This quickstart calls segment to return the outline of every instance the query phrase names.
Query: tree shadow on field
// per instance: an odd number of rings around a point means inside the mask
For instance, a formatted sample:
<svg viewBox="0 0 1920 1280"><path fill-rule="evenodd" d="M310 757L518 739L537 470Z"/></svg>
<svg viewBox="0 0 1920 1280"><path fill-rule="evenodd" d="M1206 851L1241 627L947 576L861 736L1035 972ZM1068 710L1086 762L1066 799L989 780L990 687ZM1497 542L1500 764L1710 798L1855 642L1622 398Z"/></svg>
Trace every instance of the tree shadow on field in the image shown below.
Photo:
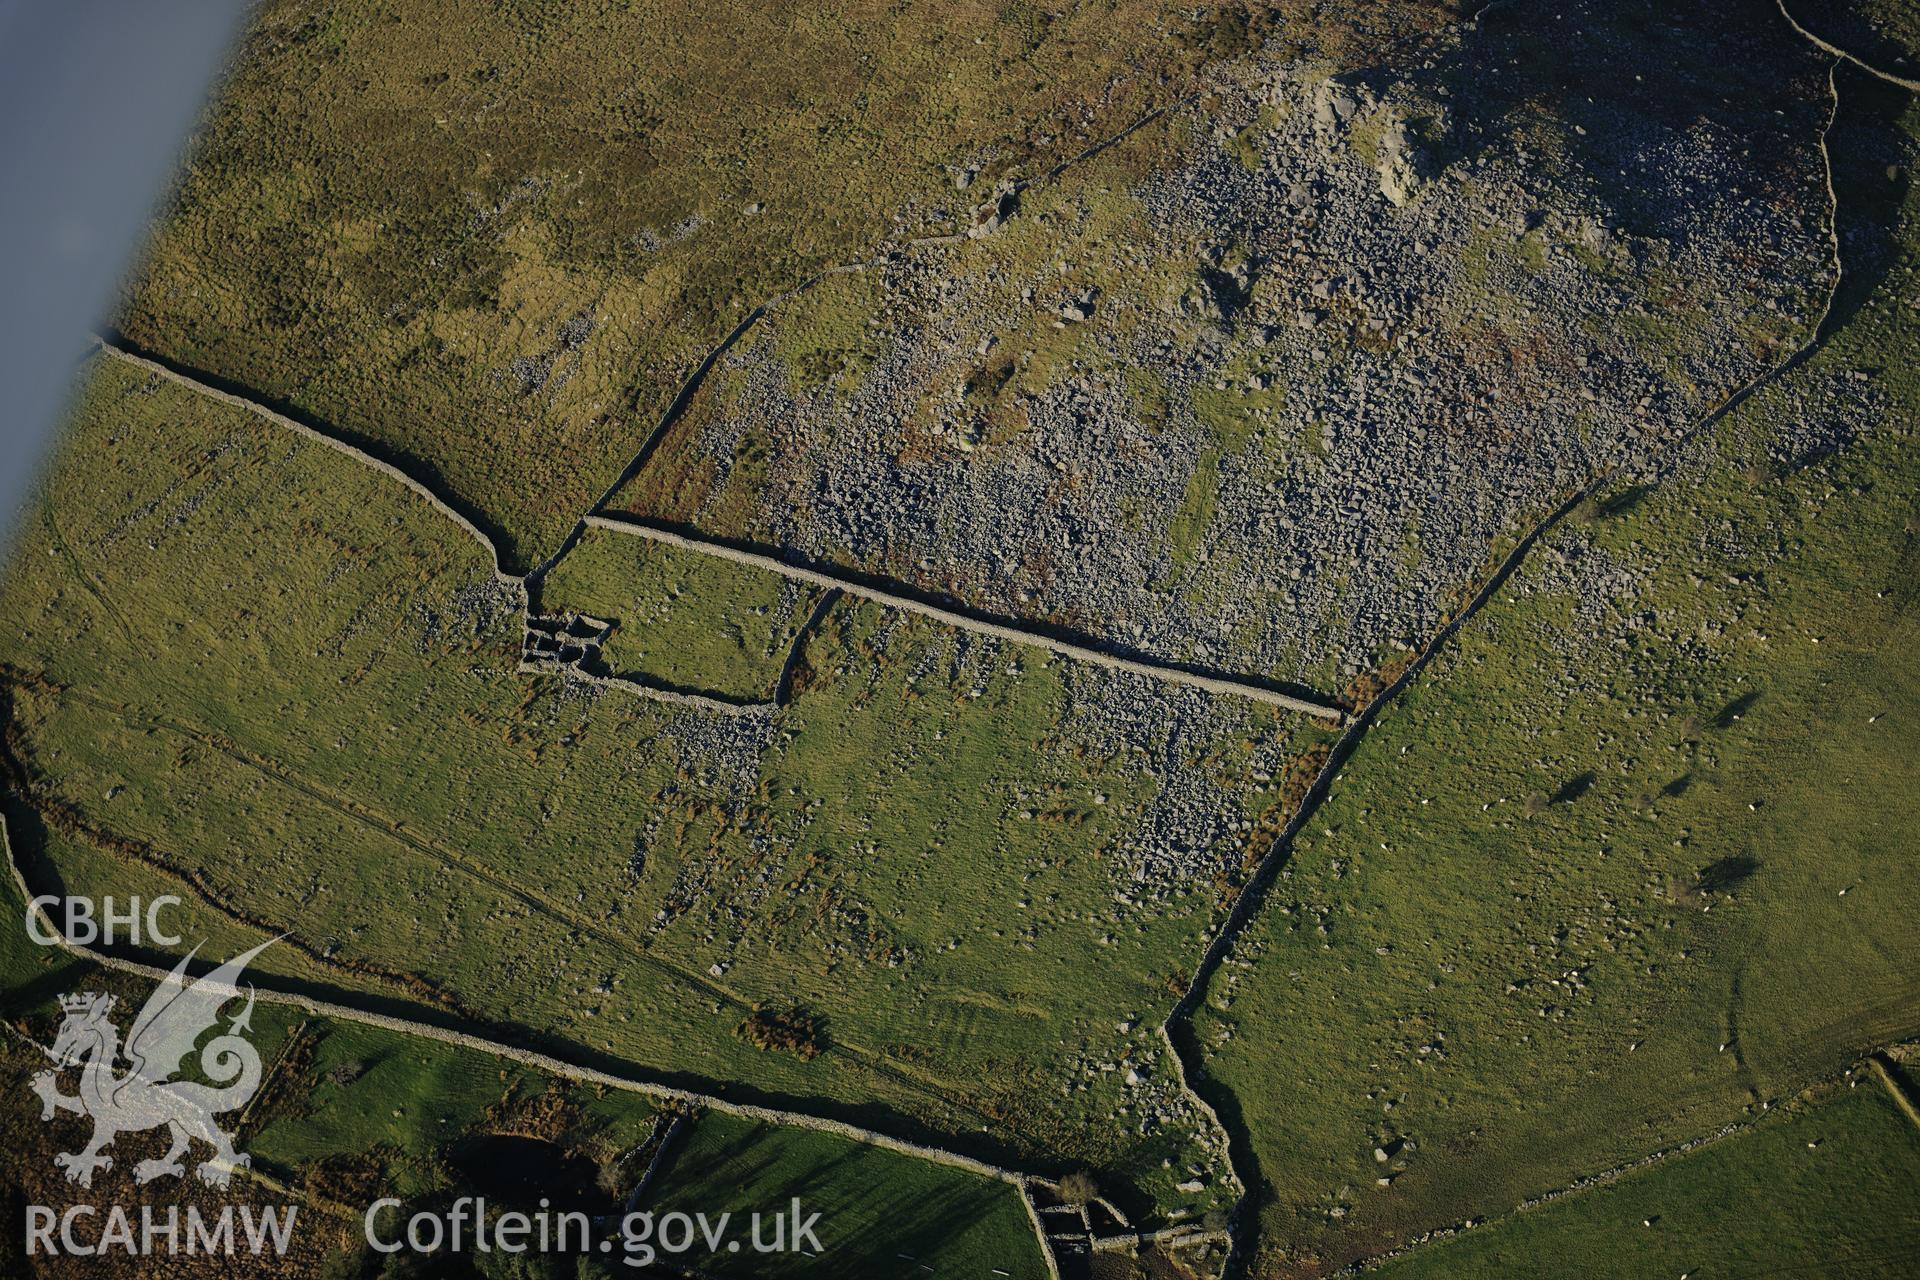
<svg viewBox="0 0 1920 1280"><path fill-rule="evenodd" d="M1761 697L1761 693L1757 690L1742 695L1730 702L1718 712L1712 720L1712 724L1715 729L1724 730L1731 728L1733 724L1742 719Z"/></svg>
<svg viewBox="0 0 1920 1280"><path fill-rule="evenodd" d="M1639 506L1655 490L1652 484L1635 484L1627 487L1602 501L1599 506L1599 513L1606 518L1616 517L1630 512Z"/></svg>
<svg viewBox="0 0 1920 1280"><path fill-rule="evenodd" d="M1550 797L1552 803L1557 804L1572 803L1587 794L1597 782L1597 774L1592 771L1586 771L1563 783Z"/></svg>
<svg viewBox="0 0 1920 1280"><path fill-rule="evenodd" d="M1761 866L1757 859L1745 855L1735 855L1717 860L1700 869L1695 875L1696 887L1703 892L1716 893L1730 892L1749 881Z"/></svg>

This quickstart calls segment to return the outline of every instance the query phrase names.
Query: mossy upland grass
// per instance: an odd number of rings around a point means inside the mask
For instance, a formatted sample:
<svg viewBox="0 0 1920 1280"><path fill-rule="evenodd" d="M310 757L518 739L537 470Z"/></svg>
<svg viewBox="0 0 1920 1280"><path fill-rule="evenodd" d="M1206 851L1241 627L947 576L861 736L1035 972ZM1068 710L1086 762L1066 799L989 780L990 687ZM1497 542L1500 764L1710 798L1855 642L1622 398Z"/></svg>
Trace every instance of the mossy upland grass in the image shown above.
<svg viewBox="0 0 1920 1280"><path fill-rule="evenodd" d="M67 441L22 529L4 591L14 830L34 868L96 897L131 875L192 899L209 935L291 934L262 964L288 978L421 1006L579 1056L695 1086L730 1080L747 1095L1047 1169L1063 1159L1106 1169L1144 1212L1206 1209L1207 1199L1171 1189L1212 1158L1150 1028L1231 883L1206 877L1172 895L1130 895L1134 835L1177 769L1199 771L1233 809L1207 856L1238 867L1258 812L1276 801L1271 761L1297 730L1280 712L1222 702L1158 765L1089 728L1118 706L1112 675L1013 651L867 605L835 608L808 643L809 680L786 712L752 728L518 671L519 605L465 533L392 480L257 418L110 359L90 371ZM823 1049L811 1058L757 1048L735 1030L757 1005L800 1000L820 1022Z"/></svg>
<svg viewBox="0 0 1920 1280"><path fill-rule="evenodd" d="M1906 851L1915 828L1920 691L1912 586L1916 556L1914 318L1898 300L1911 288L1915 203L1898 176L1913 163L1916 120L1910 102L1842 70L1843 111L1831 137L1849 269L1825 344L1692 445L1658 485L1621 484L1547 537L1516 576L1379 718L1294 846L1265 911L1213 983L1192 1033L1256 1186L1258 1266L1320 1269L1384 1250L1761 1111L1918 1029L1911 956L1920 909Z"/></svg>

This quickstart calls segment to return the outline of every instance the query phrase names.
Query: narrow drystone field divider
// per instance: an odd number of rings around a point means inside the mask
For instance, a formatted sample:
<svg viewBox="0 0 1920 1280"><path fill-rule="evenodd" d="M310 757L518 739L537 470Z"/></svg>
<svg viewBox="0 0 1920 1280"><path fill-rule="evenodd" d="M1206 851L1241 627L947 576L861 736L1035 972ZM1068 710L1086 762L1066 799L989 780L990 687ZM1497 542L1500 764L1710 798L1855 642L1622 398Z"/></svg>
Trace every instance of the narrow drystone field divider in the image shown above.
<svg viewBox="0 0 1920 1280"><path fill-rule="evenodd" d="M525 621L522 656L517 668L522 674L547 675L556 674L592 685L614 689L716 715L740 717L770 713L777 708L774 700L739 699L646 683L594 669L603 663L604 645L615 623L579 614L537 617L529 613ZM573 628L584 623L593 634L581 635Z"/></svg>
<svg viewBox="0 0 1920 1280"><path fill-rule="evenodd" d="M1477 593L1428 640L1405 670L1349 721L1300 804L1251 875L1227 917L1208 944L1193 977L1159 1028L1186 1092L1213 1110L1196 1084L1199 1044L1191 1035L1184 1052L1176 1029L1190 1022L1213 977L1248 924L1259 914L1271 884L1290 854L1298 834L1329 795L1333 783L1375 721L1419 677L1446 643L1496 595L1542 538L1618 478L1618 467L1601 472L1528 529L1500 562ZM1902 83L1807 34L1777 1L1788 23L1836 61L1828 70L1829 115L1817 141L1830 205L1828 231L1832 270L1826 296L1804 342L1781 361L1761 371L1669 443L1648 463L1663 480L1686 446L1719 423L1764 388L1802 364L1823 345L1843 281L1844 268L1839 231L1839 200L1828 141L1841 109L1837 73L1839 62L1853 62L1895 84ZM1740 1130L1741 1121L1716 1132L1535 1198L1537 1202L1608 1181L1621 1173ZM1246 1266L1248 1237L1241 1220L1247 1206L1244 1199L1234 1207L1229 1228L1233 1241L1224 1275L1231 1276ZM1415 1242L1406 1242L1375 1260L1403 1254ZM1456 1233L1444 1228L1420 1238L1421 1242ZM1490 3L1474 21L1496 7ZM1347 1270L1366 1269L1365 1261Z"/></svg>
<svg viewBox="0 0 1920 1280"><path fill-rule="evenodd" d="M673 1146L689 1123L689 1113L683 1111L663 1112L657 1116L649 1142L653 1148L652 1154L627 1197L624 1206L625 1212L630 1214L638 1211L648 1191L669 1157Z"/></svg>
<svg viewBox="0 0 1920 1280"><path fill-rule="evenodd" d="M928 1146L841 1121L803 1113L758 1106L573 1063L548 1053L511 1045L474 1034L282 990L256 975L243 986L209 982L209 991L299 1009L312 1016L324 1016L430 1040L533 1068L557 1077L639 1095L659 1101L697 1107L753 1121L802 1128L966 1172L1010 1185L1019 1193L1035 1235L1035 1240L1052 1280L1060 1278L1030 1193L1036 1179L1030 1175L938 1147ZM58 945L77 959L120 973L157 982L169 980L171 970L118 956L69 939L59 924L37 903L14 850L9 825L0 818L0 837L14 886L45 933L60 940Z"/></svg>
<svg viewBox="0 0 1920 1280"><path fill-rule="evenodd" d="M603 514L618 492L637 477L721 357L732 348L768 313L832 277L861 272L883 265L899 253L954 245L969 239L970 230L955 233L917 237L885 247L868 257L826 268L755 304L707 353L683 381L629 462L593 503L553 553L527 574L529 592L536 592L545 575L577 544L592 516ZM1014 197L1036 185L1057 180L1073 168L1098 155L1194 97L1190 93L1143 114L1112 135L1096 141L1074 155L1059 162L1037 178L1020 179L1006 185L994 199Z"/></svg>
<svg viewBox="0 0 1920 1280"><path fill-rule="evenodd" d="M732 701L705 694L664 688L624 677L597 673L580 666L523 660L516 667L520 673L538 675L560 675L569 680L613 690L712 715L740 718L770 714L778 708L774 701Z"/></svg>
<svg viewBox="0 0 1920 1280"><path fill-rule="evenodd" d="M696 393L715 364L779 299L771 299L755 306L712 348L684 380L633 457L575 524L552 554L532 569L527 576L530 594L537 591L546 574L570 552L584 534L589 516L604 509L607 503L644 468L646 462ZM811 287L813 279L780 296L786 297Z"/></svg>
<svg viewBox="0 0 1920 1280"><path fill-rule="evenodd" d="M212 384L164 362L94 334L93 342L102 355L243 411L329 449L397 481L462 530L486 551L496 581L514 590L526 621L533 574L524 579L505 570L499 547L485 531L436 492L402 468L332 434L280 412L261 402ZM556 675L702 713L732 716L764 714L776 708L774 702L733 702L696 693L683 692L629 679L593 673L575 664L521 660L517 669L524 674Z"/></svg>
<svg viewBox="0 0 1920 1280"><path fill-rule="evenodd" d="M1597 1173L1585 1175L1565 1185L1535 1194L1515 1205L1513 1213L1522 1214L1640 1173L1651 1167L1750 1131L1769 1117L1784 1110L1782 1103L1768 1102L1755 1116L1727 1123L1718 1128L1621 1163ZM1784 1106L1788 1106L1840 1081L1854 1080L1863 1069L1892 1093L1893 1101L1916 1126L1920 1126L1920 1109L1889 1070L1887 1054L1878 1051L1868 1054L1863 1061L1810 1084ZM1460 1236L1488 1223L1477 1218L1430 1230L1387 1251L1356 1261L1332 1274L1345 1276L1368 1273L1425 1246Z"/></svg>
<svg viewBox="0 0 1920 1280"><path fill-rule="evenodd" d="M1916 1128L1920 1128L1920 1106L1910 1090L1894 1072L1894 1065L1884 1052L1870 1055L1867 1060L1872 1073L1887 1092L1898 1109Z"/></svg>
<svg viewBox="0 0 1920 1280"><path fill-rule="evenodd" d="M1796 33L1829 55L1841 59L1886 82L1911 92L1920 92L1920 79L1905 77L1878 68L1861 57L1817 35L1797 20L1784 0L1776 0L1777 6L1783 17Z"/></svg>
<svg viewBox="0 0 1920 1280"><path fill-rule="evenodd" d="M92 340L104 355L260 418L343 455L400 483L469 535L487 552L495 579L524 593L523 579L505 570L500 550L491 537L450 502L403 469L339 437L292 418L255 399L249 398L202 380L167 363L135 351L95 334Z"/></svg>
<svg viewBox="0 0 1920 1280"><path fill-rule="evenodd" d="M1568 1184L1532 1196L1514 1206L1513 1214L1524 1214L1567 1198L1611 1184L1677 1157L1684 1156L1750 1130L1776 1108L1769 1108L1756 1117L1727 1123L1719 1128L1618 1164L1601 1172L1585 1175ZM1338 1276L1353 1276L1375 1271L1393 1261L1422 1248L1461 1236L1487 1224L1487 1219L1476 1218L1433 1229L1388 1250L1352 1263L1331 1274ZM1835 1078L1844 1078L1855 1069L1849 1068Z"/></svg>
<svg viewBox="0 0 1920 1280"><path fill-rule="evenodd" d="M441 495L402 468L338 436L288 416L256 398L244 396L96 334L94 341L103 353L300 435L398 481L467 533L487 552L495 579L517 591L525 624L534 619L541 581L592 526L643 536L927 616L946 624L1120 671L1259 702L1340 726L1347 712L1335 703L1292 694L1234 676L1125 656L983 615L946 608L919 598L906 584L878 583L801 567L706 538L669 533L639 522L605 516L606 505L645 468L645 464L719 359L768 311L833 276L867 270L886 261L885 255L826 269L755 306L713 347L686 378L630 462L593 503L552 554L522 577L506 571L500 548L484 530ZM764 714L783 705L779 691L770 702L729 700L590 671L581 662L523 661L517 666L521 673L554 675L699 712L734 717ZM1141 115L1115 134L1058 163L1040 177L1012 183L1004 194L1015 195L1039 183L1055 181L1074 167L1112 147L1192 96ZM822 609L796 636L779 684L784 690L793 662ZM947 242L952 237L932 237L908 243L908 248Z"/></svg>
<svg viewBox="0 0 1920 1280"><path fill-rule="evenodd" d="M793 679L800 664L809 638L824 621L827 615L841 598L841 591L834 589L823 593L813 609L794 634L775 685L774 704L778 707L789 705L793 695Z"/></svg>
<svg viewBox="0 0 1920 1280"><path fill-rule="evenodd" d="M1124 656L973 613L936 604L888 585L878 585L848 574L804 565L714 539L678 532L637 518L590 515L585 521L589 526L658 542L844 593L965 630L1015 644L1041 648L1061 656L1123 672L1267 704L1338 725L1345 722L1345 711L1335 704L1313 701L1237 678Z"/></svg>

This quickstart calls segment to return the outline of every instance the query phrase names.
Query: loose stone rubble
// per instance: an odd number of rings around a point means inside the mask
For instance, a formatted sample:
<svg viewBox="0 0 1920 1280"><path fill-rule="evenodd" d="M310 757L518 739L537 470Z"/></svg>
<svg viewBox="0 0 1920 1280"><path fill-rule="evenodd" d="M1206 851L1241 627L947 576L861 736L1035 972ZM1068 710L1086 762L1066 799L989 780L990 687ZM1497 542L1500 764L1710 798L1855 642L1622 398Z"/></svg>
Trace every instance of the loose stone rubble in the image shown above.
<svg viewBox="0 0 1920 1280"><path fill-rule="evenodd" d="M1435 628L1505 539L1593 476L1649 457L1798 342L1828 283L1827 196L1818 148L1826 90L1815 59L1767 51L1804 74L1742 100L1711 84L1583 84L1594 99L1548 115L1526 105L1552 87L1509 69L1511 33L1489 28L1441 49L1408 81L1378 71L1332 80L1316 65L1247 60L1219 68L1199 96L1055 188L1028 190L952 249L897 255L847 307L865 308L863 351L822 384L782 354L821 320L805 298L776 309L728 357L667 448L709 478L677 495L673 518L944 591L1005 615L1050 620L1155 656L1334 688ZM1592 5L1510 20L1554 26L1602 66L1632 53ZM615 504L658 515L644 477ZM748 440L770 454L746 476L735 461Z"/></svg>

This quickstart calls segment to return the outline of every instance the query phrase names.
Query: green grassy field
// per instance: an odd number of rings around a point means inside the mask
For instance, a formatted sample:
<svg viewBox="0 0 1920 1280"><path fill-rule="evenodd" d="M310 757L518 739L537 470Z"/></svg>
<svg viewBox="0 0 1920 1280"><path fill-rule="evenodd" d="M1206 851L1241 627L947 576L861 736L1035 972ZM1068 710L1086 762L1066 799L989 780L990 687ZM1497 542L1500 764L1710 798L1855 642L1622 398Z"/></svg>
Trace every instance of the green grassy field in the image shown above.
<svg viewBox="0 0 1920 1280"><path fill-rule="evenodd" d="M1769 1116L1749 1130L1595 1189L1509 1217L1407 1256L1372 1273L1390 1280L1492 1275L1521 1278L1612 1276L1632 1280L1693 1276L1752 1277L1770 1276L1895 1277L1911 1274L1913 1241L1920 1232L1920 1205L1912 1191L1920 1179L1920 1134L1873 1078L1862 1071L1856 1086Z"/></svg>
<svg viewBox="0 0 1920 1280"><path fill-rule="evenodd" d="M360 1256L358 1214L379 1195L427 1206L464 1193L490 1196L496 1208L544 1193L559 1199L585 1189L526 1180L538 1175L463 1163L462 1146L503 1135L539 1152L551 1176L590 1176L609 1213L641 1175L656 1111L644 1096L573 1084L504 1059L274 1004L255 1005L249 1036L268 1068L262 1090L239 1118L240 1145L251 1155L260 1193L292 1194L310 1223L282 1276L364 1274L339 1268ZM1033 1230L1014 1187L811 1130L791 1130L708 1113L691 1124L655 1177L646 1209L660 1215L678 1207L736 1214L744 1225L752 1209L784 1210L795 1196L822 1216L823 1255L779 1258L782 1275L895 1275L898 1250L911 1250L943 1275L1045 1275ZM152 986L29 943L22 929L0 930L0 1014L27 1038L50 1041L57 1019L56 994L85 989L112 991L136 1008ZM58 1151L75 1147L85 1123L37 1124L38 1103L21 1087L0 1116L19 1161L9 1164L7 1185L17 1189ZM212 960L223 957L245 940L187 902L164 919ZM150 1143L128 1136L116 1148L116 1168L98 1188L115 1188ZM11 1076L37 1070L24 1041L11 1035L0 1046ZM120 895L160 893L165 886L136 876L118 881ZM9 882L0 886L0 907L17 920L24 906Z"/></svg>
<svg viewBox="0 0 1920 1280"><path fill-rule="evenodd" d="M822 1275L895 1279L903 1275L1043 1277L1047 1274L1032 1225L1016 1188L881 1151L864 1151L851 1160L845 1143L805 1129L772 1127L708 1112L674 1141L640 1209L655 1214L734 1211L744 1233L749 1213L761 1212L764 1244L774 1241L774 1221L797 1197L806 1215L821 1214L815 1232L822 1246L817 1258L809 1251L759 1254L746 1245L739 1251L687 1259L699 1271L715 1275L784 1277Z"/></svg>
<svg viewBox="0 0 1920 1280"><path fill-rule="evenodd" d="M541 608L548 613L579 612L616 623L601 652L608 673L681 690L715 693L740 701L771 701L793 642L819 600L819 590L708 556L592 528L541 583Z"/></svg>
<svg viewBox="0 0 1920 1280"><path fill-rule="evenodd" d="M985 645L866 604L836 607L809 646L810 684L761 738L731 738L739 726L517 674L518 617L473 542L401 488L319 447L110 360L92 372L64 449L21 533L3 594L11 754L32 847L78 894L114 891L124 875L154 876L203 900L210 930L291 932L265 963L279 973L462 1014L695 1085L725 1079L754 1094L1051 1168L1099 1167L1141 1213L1202 1213L1231 1192L1218 1180L1197 1196L1172 1189L1213 1162L1151 1030L1281 790L1279 765L1307 742L1280 713L1223 701L1197 721L1173 759L1155 763L1099 727L1116 709L1108 675ZM1212 875L1172 894L1133 897L1124 854L1160 788L1203 785L1230 799ZM763 1005L813 1018L826 1050L812 1059L753 1046L739 1031Z"/></svg>
<svg viewBox="0 0 1920 1280"><path fill-rule="evenodd" d="M1893 303L1912 287L1912 255L1854 234L1840 330L1817 355L1727 419L1669 482L1648 492L1621 487L1556 531L1370 732L1297 843L1261 917L1212 985L1193 1030L1229 1126L1243 1126L1241 1167L1257 1176L1259 1267L1271 1275L1314 1272L1473 1216L1497 1215L1529 1196L1742 1116L1845 1067L1864 1050L1920 1031L1913 965L1920 886L1911 873L1911 834L1920 822L1920 647L1913 586L1920 553L1912 313ZM1919 116L1856 78L1834 142L1850 231L1882 219L1909 246L1917 207L1891 176L1912 163ZM1864 435L1836 451L1794 443L1800 426L1863 421ZM1822 1223L1809 1213L1790 1248L1818 1254Z"/></svg>

